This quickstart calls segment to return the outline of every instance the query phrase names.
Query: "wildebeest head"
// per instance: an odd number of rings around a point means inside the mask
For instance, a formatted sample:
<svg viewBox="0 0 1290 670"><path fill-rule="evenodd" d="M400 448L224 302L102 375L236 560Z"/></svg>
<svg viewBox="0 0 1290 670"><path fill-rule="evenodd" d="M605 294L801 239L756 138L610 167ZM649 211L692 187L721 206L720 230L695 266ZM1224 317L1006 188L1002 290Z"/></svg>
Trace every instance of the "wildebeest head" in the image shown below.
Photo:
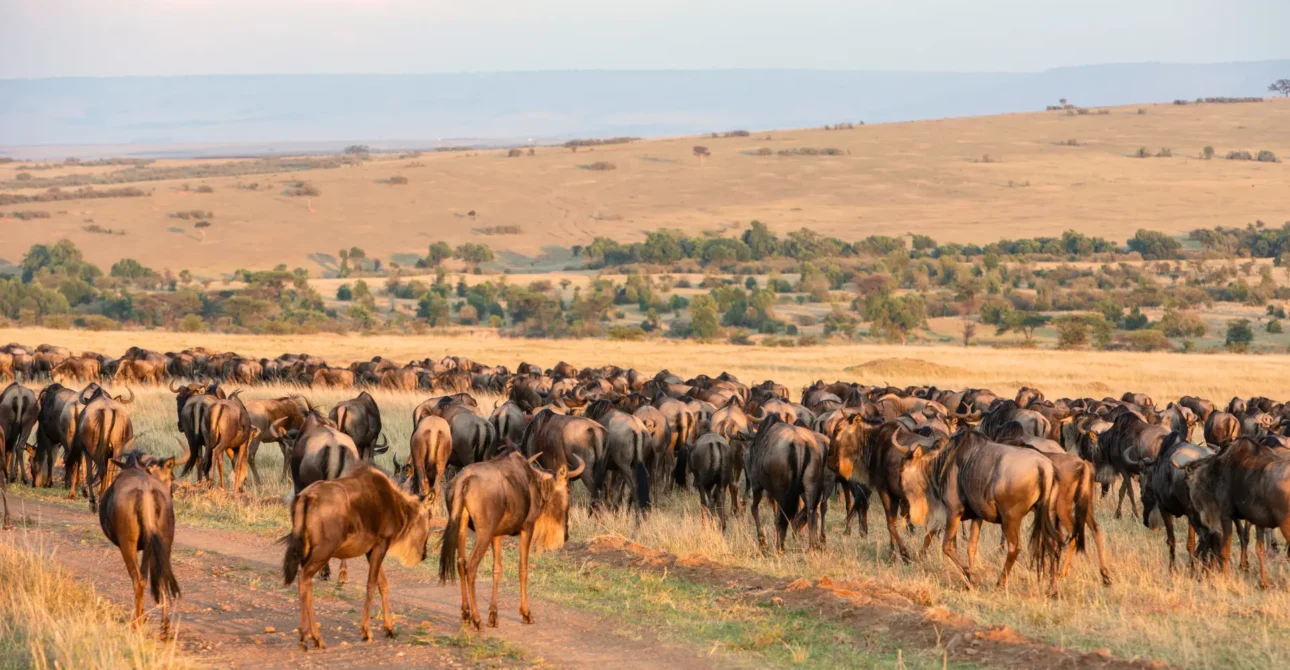
<svg viewBox="0 0 1290 670"><path fill-rule="evenodd" d="M568 481L581 475L586 465L578 456L570 454L569 458L577 462L577 467L571 472L565 464L559 465L553 474L538 467L533 463L541 454L536 454L528 459L529 466L538 475L538 500L534 507L540 511L534 527L534 545L539 551L560 549L567 537L569 503L570 499Z"/></svg>

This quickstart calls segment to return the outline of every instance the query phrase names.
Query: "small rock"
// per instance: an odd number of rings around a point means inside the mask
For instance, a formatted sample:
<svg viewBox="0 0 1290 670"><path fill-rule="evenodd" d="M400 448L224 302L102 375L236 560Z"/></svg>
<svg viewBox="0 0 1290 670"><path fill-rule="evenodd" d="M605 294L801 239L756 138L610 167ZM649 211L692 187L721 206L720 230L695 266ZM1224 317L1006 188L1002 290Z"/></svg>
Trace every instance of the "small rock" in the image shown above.
<svg viewBox="0 0 1290 670"><path fill-rule="evenodd" d="M271 626L267 626L264 628L264 632L270 634L275 633L276 631L275 627Z"/></svg>

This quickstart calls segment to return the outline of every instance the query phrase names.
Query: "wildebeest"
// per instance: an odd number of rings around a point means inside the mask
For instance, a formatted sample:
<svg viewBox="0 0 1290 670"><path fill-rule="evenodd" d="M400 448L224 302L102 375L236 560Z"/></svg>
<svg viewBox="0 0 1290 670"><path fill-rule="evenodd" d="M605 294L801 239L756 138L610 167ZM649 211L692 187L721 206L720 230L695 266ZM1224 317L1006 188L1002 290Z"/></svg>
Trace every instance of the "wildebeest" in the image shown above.
<svg viewBox="0 0 1290 670"><path fill-rule="evenodd" d="M170 559L174 533L174 517L170 486L174 460L170 458L158 459L130 452L113 462L121 471L104 493L99 510L100 525L107 538L119 548L133 586L134 600L134 626L142 624L145 574L154 600L162 606L163 617L162 632L164 637L169 635L171 601L180 596L180 589L173 572ZM136 556L141 550L142 562Z"/></svg>
<svg viewBox="0 0 1290 670"><path fill-rule="evenodd" d="M1137 508L1133 493L1132 481L1141 471L1144 460L1157 457L1166 439L1171 433L1170 428L1145 422L1136 412L1126 412L1119 415L1110 428L1098 437L1098 452L1094 454L1093 462L1097 468L1098 481L1106 488L1118 474L1122 479L1115 517L1120 518L1124 500L1127 494L1133 515L1137 517Z"/></svg>
<svg viewBox="0 0 1290 670"><path fill-rule="evenodd" d="M1197 559L1196 544L1196 528L1197 518L1188 488L1186 468L1188 464L1213 455L1214 451L1207 446L1193 444L1180 437L1174 436L1162 448L1157 457L1145 459L1141 485L1143 524L1152 529L1164 525L1169 553L1169 567L1171 571L1175 568L1176 544L1174 519L1181 516L1188 521L1188 536L1186 546L1193 568Z"/></svg>
<svg viewBox="0 0 1290 670"><path fill-rule="evenodd" d="M249 414L239 397L239 392L235 392L228 398L214 400L203 416L200 426L202 441L206 448L206 458L202 465L206 478L210 480L212 463L217 466L219 487L225 486L224 457L226 451L232 462L230 488L242 492L246 476L251 443L258 437L259 429L252 424ZM257 484L262 480L257 470L252 462L251 469Z"/></svg>
<svg viewBox="0 0 1290 670"><path fill-rule="evenodd" d="M527 426L520 447L525 456L538 456L538 463L550 472L556 472L560 465L571 466L575 457L586 467L577 469L580 480L590 493L589 505L593 511L599 509L603 492L598 486L593 474L606 456L606 429L592 420L581 417L556 414L548 409L543 409L536 414Z"/></svg>
<svg viewBox="0 0 1290 670"><path fill-rule="evenodd" d="M573 457L578 466L571 471L561 462L553 473L538 469L532 463L537 457L526 459L515 451L490 460L470 465L463 469L453 481L449 495L450 517L444 532L440 550L439 575L441 583L454 579L461 580L462 621L470 623L477 631L482 628L475 587L478 566L487 550L492 547L494 559L493 574L494 582L489 614L489 627L497 627L497 602L502 571L501 537L519 535L520 615L525 624L533 623L528 598L528 554L535 543L538 551L559 549L565 539L569 502L568 481L581 475L586 465ZM475 531L476 542L468 558L466 546L469 530Z"/></svg>
<svg viewBox="0 0 1290 670"><path fill-rule="evenodd" d="M382 444L377 441L381 435L381 418L379 408L374 398L364 390L357 397L337 403L330 411L328 417L339 429L351 437L359 451L360 457L369 462L373 462L375 455L383 453L388 450L388 443Z"/></svg>
<svg viewBox="0 0 1290 670"><path fill-rule="evenodd" d="M775 522L777 551L782 551L789 524L800 525L799 511L805 521L809 550L815 550L818 542L818 509L824 485L824 459L813 431L782 422L777 414L771 413L763 420L749 449L746 464L746 475L751 491L751 510L759 544L764 549L767 542L761 524L759 507L763 494L769 497L776 503Z"/></svg>
<svg viewBox="0 0 1290 670"><path fill-rule="evenodd" d="M414 410L413 417L414 426L418 424L421 418L428 414L439 416L449 423L452 440L452 450L448 463L458 469L473 463L485 460L490 456L496 439L495 429L489 421L476 413L474 397L453 395L429 400L421 404Z"/></svg>
<svg viewBox="0 0 1290 670"><path fill-rule="evenodd" d="M1204 437L1206 442L1222 448L1227 446L1240 437L1241 431L1241 421L1231 413L1220 411L1211 411L1204 423Z"/></svg>
<svg viewBox="0 0 1290 670"><path fill-rule="evenodd" d="M426 415L418 422L410 439L410 448L408 460L402 467L395 461L396 469L411 469L411 492L432 503L436 502L437 498L443 487L445 471L452 451L452 439L449 423L437 415Z"/></svg>
<svg viewBox="0 0 1290 670"><path fill-rule="evenodd" d="M39 406L36 433L36 447L31 453L31 482L34 487L52 487L56 452L60 447L64 450L65 465L64 474L66 483L70 488L73 471L67 467L66 456L69 451L82 404L78 392L54 382L41 390L38 399Z"/></svg>
<svg viewBox="0 0 1290 670"><path fill-rule="evenodd" d="M361 459L352 439L316 410L312 410L306 417L302 427L296 431L290 431L285 427L289 419L285 417L278 420L270 428L271 434L290 447L290 470L295 494L299 494L302 490L314 482L335 479Z"/></svg>
<svg viewBox="0 0 1290 670"><path fill-rule="evenodd" d="M299 577L300 609L299 641L302 649L306 648L306 638L313 640L315 648L325 647L313 611L313 577L325 568L331 558L348 559L366 555L370 563L361 626L362 640L371 641L370 614L374 589L380 589L383 625L387 637L394 637L395 633L387 599L388 583L383 570L383 561L388 554L410 566L424 560L430 528L429 514L416 497L402 492L386 475L373 466L360 462L340 479L315 482L298 493L291 504L292 531L281 539L287 546L283 561L284 584L290 585Z"/></svg>
<svg viewBox="0 0 1290 670"><path fill-rule="evenodd" d="M1187 473L1187 488L1199 521L1206 531L1218 537L1220 568L1225 572L1229 566L1233 525L1239 521L1247 521L1256 528L1256 553L1259 563L1260 587L1267 588L1267 580L1264 562L1265 534L1257 529L1279 529L1286 540L1290 542L1290 458L1277 449L1247 438L1239 438L1218 455L1193 461L1185 466Z"/></svg>
<svg viewBox="0 0 1290 670"><path fill-rule="evenodd" d="M27 475L24 465L24 457L29 438L38 418L39 409L36 395L33 391L15 382L6 387L0 394L0 429L4 434L4 448L8 457L3 459L10 478L16 481L27 481Z"/></svg>
<svg viewBox="0 0 1290 670"><path fill-rule="evenodd" d="M702 512L717 516L722 533L726 528L726 514L724 501L726 490L732 486L734 470L731 446L724 436L714 433L708 433L696 440L694 445L688 448L688 460L689 470L694 478L694 484L699 493Z"/></svg>
<svg viewBox="0 0 1290 670"><path fill-rule="evenodd" d="M1057 491L1054 463L1038 452L995 443L977 431L962 431L953 437L948 445L930 452L917 445L906 457L900 476L913 523L923 525L931 509L933 516L944 516L942 550L962 571L969 584L975 583L972 571L981 524L988 521L1002 526L1008 553L998 581L998 588L1004 587L1021 547L1021 522L1033 510L1036 516L1030 541L1032 557L1042 572L1046 567L1051 573L1049 593L1056 591L1058 548L1062 540L1054 521ZM968 546L968 562L964 564L956 552L959 525L964 519L971 524Z"/></svg>
<svg viewBox="0 0 1290 670"><path fill-rule="evenodd" d="M111 484L114 474L114 460L131 447L134 437L134 432L130 414L126 407L134 398L132 391L129 400L111 396L102 388L97 388L86 401L78 416L74 433L65 458L71 484L69 498L74 500L76 491L77 469L83 463L87 494L91 511L97 511L97 501ZM98 487L98 495L95 494L95 483Z"/></svg>
<svg viewBox="0 0 1290 670"><path fill-rule="evenodd" d="M299 430L303 425L305 416L312 408L308 401L299 394L271 399L260 399L244 400L243 403L253 427L259 430L250 444L249 459L253 469L260 443L277 443L282 453L283 461L283 479L290 479L290 456L288 446L271 433L270 428L273 424L281 419L288 419L283 425L284 430Z"/></svg>
<svg viewBox="0 0 1290 670"><path fill-rule="evenodd" d="M638 417L615 409L611 400L602 398L591 403L585 410L585 417L600 424L605 428L605 458L598 462L595 474L597 490L603 490L605 479L610 471L618 474L630 486L638 511L648 510L650 503L649 477L645 461L644 445L648 432L644 424Z"/></svg>

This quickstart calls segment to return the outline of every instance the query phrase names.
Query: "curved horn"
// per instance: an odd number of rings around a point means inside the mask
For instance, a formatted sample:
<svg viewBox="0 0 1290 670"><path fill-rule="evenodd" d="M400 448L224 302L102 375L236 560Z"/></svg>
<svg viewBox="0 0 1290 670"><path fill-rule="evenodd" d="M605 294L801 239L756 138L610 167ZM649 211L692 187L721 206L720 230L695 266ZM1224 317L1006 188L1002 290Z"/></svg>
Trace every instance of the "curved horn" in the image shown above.
<svg viewBox="0 0 1290 670"><path fill-rule="evenodd" d="M529 464L535 463L541 456L543 452L539 451L526 459Z"/></svg>
<svg viewBox="0 0 1290 670"><path fill-rule="evenodd" d="M127 386L125 390L130 396L129 400L123 399L119 397L115 399L123 404L131 404L135 399L135 395L130 387Z"/></svg>
<svg viewBox="0 0 1290 670"><path fill-rule="evenodd" d="M570 454L569 458L578 462L578 467L566 474L566 479L575 479L585 470L585 463L581 458L574 454Z"/></svg>
<svg viewBox="0 0 1290 670"><path fill-rule="evenodd" d="M187 444L176 435L175 438L181 446L182 451L183 455L181 459L185 462L189 460L191 456L191 452Z"/></svg>
<svg viewBox="0 0 1290 670"><path fill-rule="evenodd" d="M176 394L180 391L175 386L175 382L174 378L169 379L168 387L169 391Z"/></svg>

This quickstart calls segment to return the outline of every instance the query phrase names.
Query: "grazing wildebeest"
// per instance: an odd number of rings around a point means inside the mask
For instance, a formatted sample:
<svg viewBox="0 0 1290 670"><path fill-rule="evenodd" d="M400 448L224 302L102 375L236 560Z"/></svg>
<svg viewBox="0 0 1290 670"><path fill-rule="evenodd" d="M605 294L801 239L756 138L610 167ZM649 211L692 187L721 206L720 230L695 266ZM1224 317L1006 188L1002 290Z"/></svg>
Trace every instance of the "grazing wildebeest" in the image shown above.
<svg viewBox="0 0 1290 670"><path fill-rule="evenodd" d="M1186 546L1193 570L1197 559L1196 542L1196 514L1188 488L1186 466L1195 461L1212 456L1215 452L1207 446L1193 444L1175 435L1162 448L1157 457L1144 459L1144 470L1141 480L1141 494L1143 506L1143 524L1154 530L1164 525L1169 553L1169 570L1174 571L1176 556L1175 518L1182 517L1188 521L1188 536Z"/></svg>
<svg viewBox="0 0 1290 670"><path fill-rule="evenodd" d="M130 452L113 462L121 471L104 493L99 511L100 526L109 540L119 548L133 586L134 598L134 624L137 628L142 622L145 573L154 601L162 605L162 635L169 636L171 600L180 597L180 588L173 573L170 560L174 531L174 515L171 497L171 475L175 460L168 458L158 460ZM142 551L142 564L136 556Z"/></svg>
<svg viewBox="0 0 1290 670"><path fill-rule="evenodd" d="M901 484L901 471L905 457L914 446L933 447L946 438L923 436L908 430L902 423L893 420L869 419L860 414L853 414L835 425L828 457L828 467L843 479L866 487L857 492L857 506L867 513L869 490L876 491L883 506L890 543L904 562L909 562L910 554L897 527L897 520L907 505Z"/></svg>
<svg viewBox="0 0 1290 670"><path fill-rule="evenodd" d="M571 472L563 462L551 473L535 467L532 462L536 456L527 460L516 451L491 460L469 465L454 479L449 493L450 519L444 531L440 550L439 575L441 583L457 578L461 584L463 623L470 623L477 631L482 628L475 587L478 566L489 547L494 551L493 590L489 613L489 627L497 627L497 602L502 571L501 537L519 535L520 615L525 624L533 623L528 598L528 563L530 550L536 545L538 551L556 549L564 544L569 504L568 481L582 474L585 465L574 456L577 467ZM469 530L475 530L476 542L468 558L466 548Z"/></svg>
<svg viewBox="0 0 1290 670"><path fill-rule="evenodd" d="M317 481L336 479L361 459L352 438L338 429L330 420L324 417L316 410L311 410L300 429L296 431L288 430L286 426L289 419L284 416L269 427L274 438L284 441L290 449L290 470L295 494L299 494L304 488Z"/></svg>
<svg viewBox="0 0 1290 670"><path fill-rule="evenodd" d="M1239 438L1218 455L1193 461L1185 466L1187 473L1187 488L1201 526L1209 533L1218 537L1220 567L1225 573L1229 565L1233 525L1239 521L1247 521L1256 528L1256 553L1259 563L1260 587L1267 588L1267 580L1264 559L1266 534L1258 529L1279 529L1286 540L1290 542L1290 459L1279 449L1245 438Z"/></svg>
<svg viewBox="0 0 1290 670"><path fill-rule="evenodd" d="M375 455L383 453L388 450L388 441L384 444L378 443L381 433L381 418L379 409L375 400L368 392L363 391L357 397L337 403L330 411L328 417L340 430L352 438L362 458L369 462L373 462Z"/></svg>
<svg viewBox="0 0 1290 670"><path fill-rule="evenodd" d="M259 431L251 442L249 456L250 463L254 469L259 446L263 443L277 443L283 455L283 479L290 479L290 460L289 447L271 434L270 428L274 423L283 418L287 419L283 426L286 431L299 430L303 425L305 416L312 408L307 399L299 395L293 395L272 399L244 400L243 402L252 424Z"/></svg>
<svg viewBox="0 0 1290 670"><path fill-rule="evenodd" d="M766 546L766 538L761 523L759 507L763 494L767 495L776 503L775 522L777 551L782 551L789 523L799 527L804 515L807 528L808 548L814 552L818 543L818 509L824 485L824 456L812 430L782 422L777 414L771 413L760 424L757 435L749 449L746 465L746 475L751 491L751 510L759 544L764 550Z"/></svg>
<svg viewBox="0 0 1290 670"><path fill-rule="evenodd" d="M6 387L0 394L0 430L5 434L4 445L7 455L4 464L11 478L17 481L27 481L27 474L24 465L24 457L29 438L38 418L39 408L36 394L31 390L15 382Z"/></svg>
<svg viewBox="0 0 1290 670"><path fill-rule="evenodd" d="M444 476L452 450L452 440L450 427L447 421L437 415L426 415L418 422L410 439L410 447L409 460L402 466L395 462L396 469L411 469L411 492L432 503L436 502L444 482Z"/></svg>
<svg viewBox="0 0 1290 670"><path fill-rule="evenodd" d="M927 520L930 507L936 515L944 515L942 550L962 571L969 584L975 583L972 571L982 521L1002 525L1008 553L998 581L998 588L1004 587L1021 547L1021 523L1032 511L1036 514L1030 543L1032 556L1041 573L1046 569L1050 571L1049 594L1055 593L1061 535L1054 522L1057 492L1055 468L1052 462L1039 452L995 443L977 431L961 431L944 447L929 452L917 445L907 456L900 476L912 523L921 525ZM960 521L967 519L971 525L968 546L968 560L965 564L957 554L956 545Z"/></svg>
<svg viewBox="0 0 1290 670"><path fill-rule="evenodd" d="M536 414L527 426L520 447L525 456L539 455L538 463L552 473L561 465L570 466L575 456L586 467L578 468L579 478L590 494L589 507L594 511L600 508L603 491L597 488L594 473L606 457L606 429L592 420L581 417L556 414L548 409L543 409Z"/></svg>
<svg viewBox="0 0 1290 670"><path fill-rule="evenodd" d="M494 409L489 420L493 425L498 441L504 441L509 440L516 443L520 441L527 422L527 417L523 409L513 401L509 400Z"/></svg>
<svg viewBox="0 0 1290 670"><path fill-rule="evenodd" d="M113 461L129 448L135 436L130 415L126 405L134 401L133 391L129 400L108 395L102 388L97 388L87 400L77 419L75 430L65 460L72 486L69 491L69 499L75 499L78 466L83 463L87 494L91 511L97 511L98 500L112 482L115 466ZM93 487L98 484L98 496Z"/></svg>
<svg viewBox="0 0 1290 670"><path fill-rule="evenodd" d="M230 489L241 492L245 483L251 443L258 437L259 429L252 424L249 414L238 396L240 392L234 392L229 398L213 400L203 417L200 426L202 441L206 448L206 457L202 464L206 478L210 480L212 463L218 467L218 484L222 489L225 485L224 456L227 451L232 463ZM251 470L258 485L261 481L258 471L251 462Z"/></svg>
<svg viewBox="0 0 1290 670"><path fill-rule="evenodd" d="M306 638L313 640L315 648L325 647L313 611L313 577L326 567L331 558L344 560L366 555L369 563L364 609L360 627L363 641L371 641L370 616L374 588L380 590L383 625L387 637L394 637L395 633L387 599L388 583L382 566L387 554L410 566L424 560L430 528L429 514L416 497L402 492L382 471L360 461L343 476L336 480L314 482L296 495L291 505L292 531L281 539L287 546L283 561L284 584L291 585L299 576L300 609L299 642L302 649L306 648Z"/></svg>
<svg viewBox="0 0 1290 670"><path fill-rule="evenodd" d="M1124 500L1127 494L1134 517L1138 514L1132 483L1133 479L1141 473L1144 459L1156 459L1166 439L1173 432L1167 427L1148 423L1135 412L1124 412L1117 417L1111 427L1098 438L1098 453L1094 454L1093 462L1097 467L1098 480L1105 488L1118 474L1122 479L1115 517L1120 518Z"/></svg>
<svg viewBox="0 0 1290 670"><path fill-rule="evenodd" d="M598 462L595 474L596 490L603 490L606 475L612 470L628 484L639 512L650 508L649 476L645 461L645 443L649 431L638 417L615 409L611 400L603 398L589 404L585 412L585 417L602 425L605 429L605 458Z"/></svg>
<svg viewBox="0 0 1290 670"><path fill-rule="evenodd" d="M38 399L39 406L36 433L36 447L31 453L31 482L34 487L52 487L56 451L61 447L64 451L64 459L70 448L81 406L80 394L57 383L52 383L41 390ZM72 470L65 467L65 481L70 487Z"/></svg>
<svg viewBox="0 0 1290 670"><path fill-rule="evenodd" d="M452 451L449 461L449 465L459 468L487 459L495 445L496 432L492 424L476 412L477 405L471 396L463 394L446 396L425 401L415 409L413 415L413 421L416 426L422 417L428 414L439 416L449 423L452 440Z"/></svg>
<svg viewBox="0 0 1290 670"><path fill-rule="evenodd" d="M731 446L724 436L714 433L709 433L699 437L688 450L688 459L689 471L693 474L695 486L699 492L702 512L706 515L713 515L717 517L722 532L726 531L726 514L724 500L726 490L732 486L734 470Z"/></svg>
<svg viewBox="0 0 1290 670"><path fill-rule="evenodd" d="M176 394L177 424L179 430L185 438L188 457L180 471L180 477L187 476L199 463L203 466L197 470L198 482L209 475L209 469L204 466L209 456L209 445L205 443L204 430L206 423L206 414L214 403L227 397L223 390L215 382L208 385L198 384L190 384L176 388L172 383L169 388Z"/></svg>

